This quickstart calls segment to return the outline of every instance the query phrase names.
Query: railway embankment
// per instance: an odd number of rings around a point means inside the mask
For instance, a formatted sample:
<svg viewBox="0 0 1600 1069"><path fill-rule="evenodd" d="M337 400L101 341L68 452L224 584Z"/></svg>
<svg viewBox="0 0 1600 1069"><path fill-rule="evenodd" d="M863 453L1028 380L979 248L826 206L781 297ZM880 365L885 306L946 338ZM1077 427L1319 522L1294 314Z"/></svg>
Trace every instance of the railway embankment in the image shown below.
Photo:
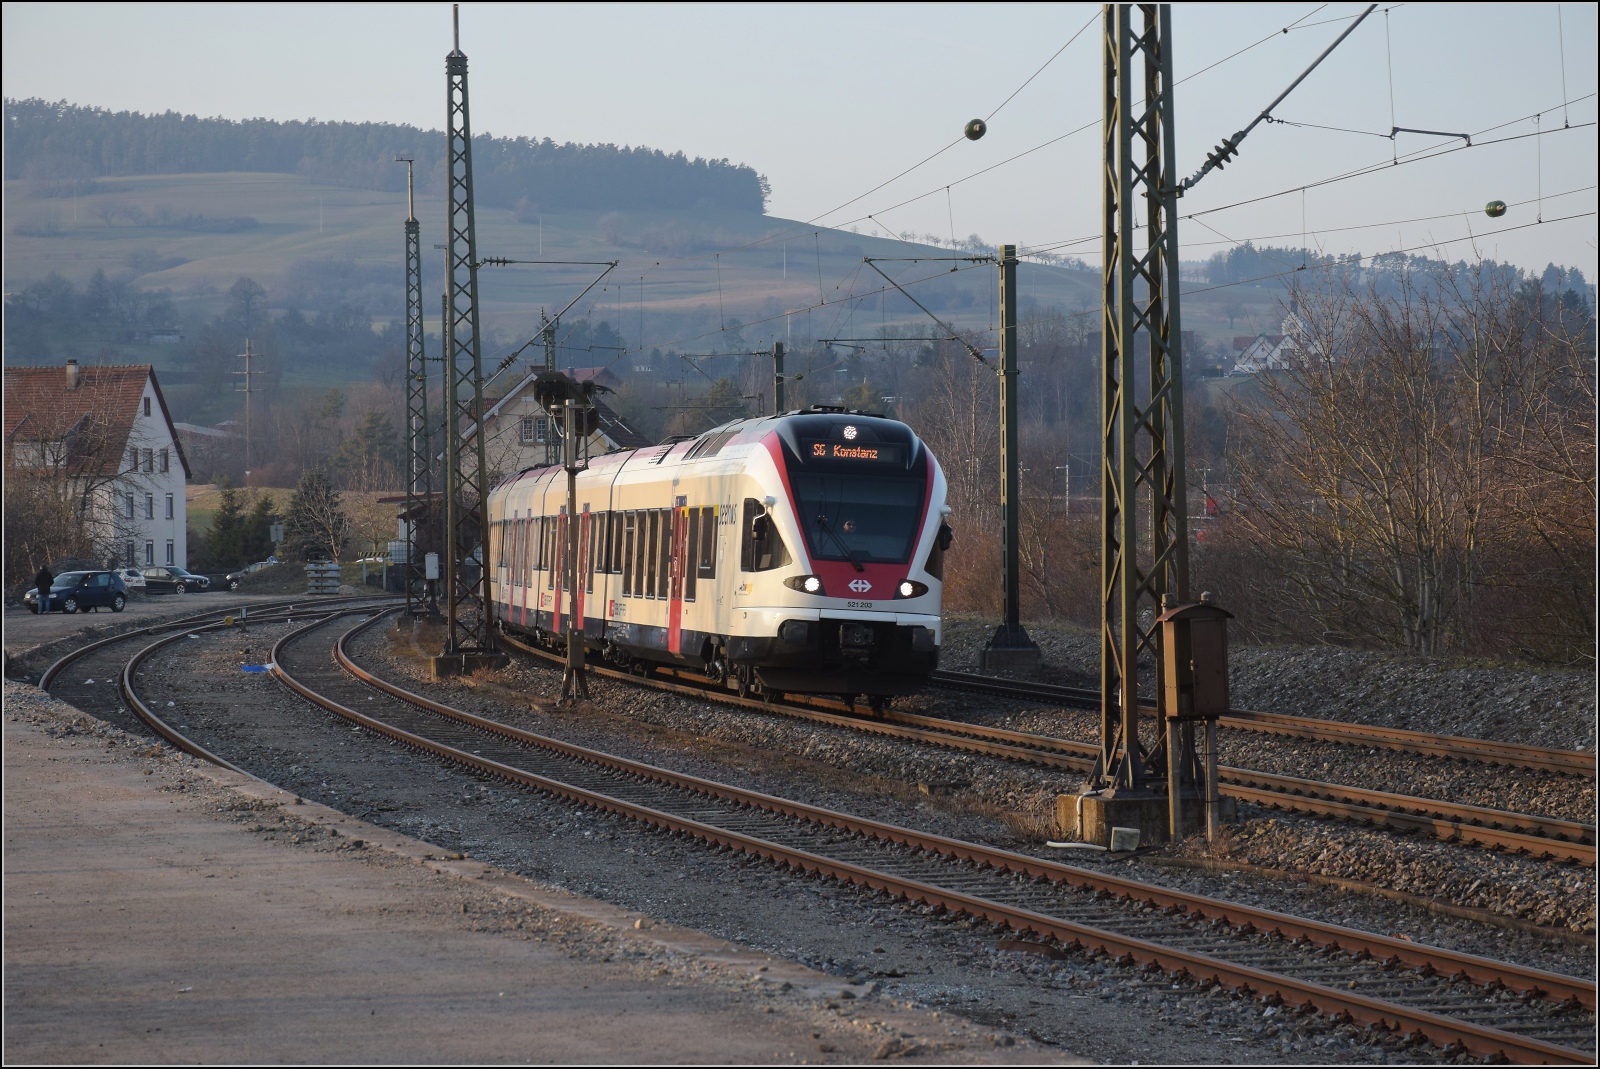
<svg viewBox="0 0 1600 1069"><path fill-rule="evenodd" d="M1233 707L1541 746L1592 751L1596 748L1596 678L1593 666L1574 668L1408 656L1335 647L1255 646L1235 643L1230 650L1230 689ZM1098 687L1099 639L1093 632L1068 625L1028 623L1029 633L1044 651L1040 679L1074 686ZM977 653L994 631L992 619L950 614L946 618L941 667L958 671L978 671Z"/></svg>

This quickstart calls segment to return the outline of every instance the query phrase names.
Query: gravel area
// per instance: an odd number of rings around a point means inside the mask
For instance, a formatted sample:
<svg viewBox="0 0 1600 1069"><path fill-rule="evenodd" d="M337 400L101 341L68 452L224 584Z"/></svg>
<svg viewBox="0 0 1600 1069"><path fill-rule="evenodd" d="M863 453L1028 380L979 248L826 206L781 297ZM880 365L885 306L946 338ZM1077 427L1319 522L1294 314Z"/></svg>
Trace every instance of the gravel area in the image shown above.
<svg viewBox="0 0 1600 1069"><path fill-rule="evenodd" d="M1597 786L1592 779L1548 771L1490 766L1475 762L1447 760L1386 749L1360 747L1239 730L1219 730L1219 763L1226 767L1251 769L1300 778L1594 824ZM941 690L931 690L898 703L896 707L909 712L1087 742L1097 740L1100 726L1098 712Z"/></svg>
<svg viewBox="0 0 1600 1069"><path fill-rule="evenodd" d="M1596 740L1596 678L1594 670L1569 670L1415 657L1327 647L1280 647L1235 645L1230 648L1230 693L1234 707L1542 746L1594 751ZM1072 686L1099 687L1099 642L1095 633L1067 625L1029 623L1028 631L1044 652L1040 679ZM993 621L967 616L946 616L941 666L954 671L977 671L977 653L993 632Z"/></svg>
<svg viewBox="0 0 1600 1069"><path fill-rule="evenodd" d="M1359 1062L1436 1058L1369 1033L1266 1009L1229 996L1147 981L1138 973L1077 956L1061 961L998 949L998 934L983 926L930 918L915 908L706 850L499 784L488 783L347 728L288 695L271 679L239 672L241 662L259 663L280 629L262 626L249 635L213 635L157 656L142 684L196 739L265 778L335 808L541 880L763 949L877 987L873 997L940 1007L1081 1054L1105 1060ZM374 629L356 648L361 658L449 702L556 736L693 773L913 826L1013 848L1029 848L1037 827L1026 808L1065 786L1040 770L856 735L596 681L594 701L577 710L554 710L558 673L521 664L473 683L421 684L422 663L404 639L390 650L387 629ZM1431 914L1424 908L1306 884L1170 868L1142 859L1113 863L1122 874L1568 973L1592 976L1593 945ZM1492 868L1507 859L1481 854L1472 864L1491 866L1491 878L1513 884L1548 878L1548 869ZM1237 840L1255 850L1271 844L1255 830ZM1246 826L1310 824L1273 817ZM1385 835L1349 828L1357 844ZM1098 1000L1092 1024L1082 1014L1088 997Z"/></svg>
<svg viewBox="0 0 1600 1069"><path fill-rule="evenodd" d="M204 764L91 719L34 689L6 684L9 831L7 835L7 1062L327 1062L335 1064L482 1063L521 1059L534 1043L547 1061L612 1057L623 1063L727 1061L854 1064L890 1055L943 1064L1047 1063L1055 1052L1025 1039L887 998L856 999L864 991L813 971L585 899L550 893L502 871L422 844ZM139 923L105 922L112 904ZM166 989L185 980L193 997L176 1000ZM59 953L98 938L96 954ZM597 1015L586 993L592 984L607 1010Z"/></svg>

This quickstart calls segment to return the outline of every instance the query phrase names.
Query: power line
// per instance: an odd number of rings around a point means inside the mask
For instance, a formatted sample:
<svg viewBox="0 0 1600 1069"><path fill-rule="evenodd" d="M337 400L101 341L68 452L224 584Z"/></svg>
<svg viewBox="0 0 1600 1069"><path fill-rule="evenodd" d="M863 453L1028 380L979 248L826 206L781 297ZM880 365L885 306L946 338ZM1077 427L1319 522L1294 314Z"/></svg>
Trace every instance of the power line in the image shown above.
<svg viewBox="0 0 1600 1069"><path fill-rule="evenodd" d="M1416 150L1395 161L1384 161L1359 167L1337 175L1273 192L1186 214L1180 218L1186 220L1299 192L1303 189L1315 188L1377 172L1382 172L1413 163L1421 162L1457 152L1534 137L1561 133L1568 129L1579 129L1596 125L1591 122L1555 130L1541 131L1488 140L1479 140L1470 145L1436 145ZM1514 123L1534 119L1540 112L1472 133L1472 138L1479 138L1482 134ZM1596 95L1592 93L1574 100L1576 102Z"/></svg>

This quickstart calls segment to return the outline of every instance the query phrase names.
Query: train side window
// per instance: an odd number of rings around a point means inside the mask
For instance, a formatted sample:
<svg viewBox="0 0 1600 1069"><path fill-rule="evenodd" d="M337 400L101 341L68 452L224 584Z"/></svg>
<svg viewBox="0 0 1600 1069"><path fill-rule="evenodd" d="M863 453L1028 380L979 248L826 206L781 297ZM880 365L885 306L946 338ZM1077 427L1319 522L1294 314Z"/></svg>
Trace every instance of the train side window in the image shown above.
<svg viewBox="0 0 1600 1069"><path fill-rule="evenodd" d="M532 519L524 517L516 521L515 532L516 536L513 551L513 563L514 585L521 587L527 585L529 568L527 534Z"/></svg>
<svg viewBox="0 0 1600 1069"><path fill-rule="evenodd" d="M635 573L634 560L637 520L635 511L630 510L624 513L622 562L623 568L622 591L624 597L634 597L634 579Z"/></svg>
<svg viewBox="0 0 1600 1069"><path fill-rule="evenodd" d="M657 548L660 536L660 518L658 510L650 510L646 513L647 535L646 544L644 596L648 598L655 598L658 559Z"/></svg>
<svg viewBox="0 0 1600 1069"><path fill-rule="evenodd" d="M710 580L716 577L717 509L713 506L700 508L699 519L700 533L699 551L696 569L700 578Z"/></svg>
<svg viewBox="0 0 1600 1069"><path fill-rule="evenodd" d="M660 540L657 547L658 566L656 596L661 599L668 599L670 592L670 561L672 549L672 520L673 510L657 510L660 520Z"/></svg>
<svg viewBox="0 0 1600 1069"><path fill-rule="evenodd" d="M683 521L687 526L687 538L685 550L685 558L681 565L683 576L683 596L685 601L695 601L698 567L700 534L699 509L692 508L685 511Z"/></svg>
<svg viewBox="0 0 1600 1069"><path fill-rule="evenodd" d="M530 529L528 539L528 548L530 560L530 571L535 572L543 570L542 549L542 542L543 524L542 517L530 517Z"/></svg>
<svg viewBox="0 0 1600 1069"><path fill-rule="evenodd" d="M556 574L560 563L558 553L557 539L559 526L556 517L545 517L545 535L546 589L554 589L556 584Z"/></svg>
<svg viewBox="0 0 1600 1069"><path fill-rule="evenodd" d="M754 499L745 498L743 533L741 548L741 568L745 571L764 571L784 566L792 562L786 546L763 505Z"/></svg>
<svg viewBox="0 0 1600 1069"><path fill-rule="evenodd" d="M508 580L511 587L518 585L520 574L519 559L516 552L522 524L521 518L504 520L500 526L501 533L498 557L500 565L508 569Z"/></svg>
<svg viewBox="0 0 1600 1069"><path fill-rule="evenodd" d="M623 540L622 513L613 513L613 521L611 527L611 534L612 544L609 569L613 574L620 573L623 569L624 558L623 551Z"/></svg>
<svg viewBox="0 0 1600 1069"><path fill-rule="evenodd" d="M597 539L600 529L600 515L585 513L584 518L588 525L587 544L583 547L587 552L583 560L584 586L585 591L592 593L594 588L594 575L598 558Z"/></svg>

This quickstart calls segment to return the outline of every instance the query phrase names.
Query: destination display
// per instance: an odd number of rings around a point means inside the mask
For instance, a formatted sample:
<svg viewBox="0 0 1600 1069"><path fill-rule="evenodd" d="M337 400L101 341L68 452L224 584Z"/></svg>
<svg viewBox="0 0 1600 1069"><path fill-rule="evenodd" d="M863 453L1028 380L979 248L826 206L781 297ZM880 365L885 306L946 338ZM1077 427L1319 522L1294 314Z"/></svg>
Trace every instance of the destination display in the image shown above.
<svg viewBox="0 0 1600 1069"><path fill-rule="evenodd" d="M904 445L892 443L861 443L845 441L802 440L803 455L808 459L824 459L865 463L878 463L903 465L905 460Z"/></svg>

